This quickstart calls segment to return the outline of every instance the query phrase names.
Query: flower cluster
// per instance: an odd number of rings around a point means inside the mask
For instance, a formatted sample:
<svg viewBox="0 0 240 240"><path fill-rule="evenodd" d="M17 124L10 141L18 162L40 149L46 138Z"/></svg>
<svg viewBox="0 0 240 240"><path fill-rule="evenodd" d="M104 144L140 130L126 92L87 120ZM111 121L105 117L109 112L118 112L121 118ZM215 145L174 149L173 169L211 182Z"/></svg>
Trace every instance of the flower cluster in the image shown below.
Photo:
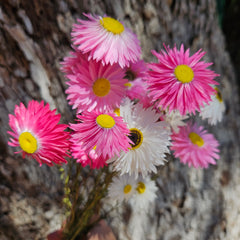
<svg viewBox="0 0 240 240"><path fill-rule="evenodd" d="M156 196L157 187L154 181L151 180L149 176L144 178L141 176L137 178L128 174L125 174L121 176L114 177L112 182L109 187L109 198L120 203L124 202L128 202L129 203L137 209L141 210L148 210L148 209L150 205L154 200Z"/></svg>
<svg viewBox="0 0 240 240"><path fill-rule="evenodd" d="M127 201L135 207L142 209L146 208L156 197L156 184L150 179L151 173L157 173L158 167L164 165L167 160L167 156L171 153L183 163L196 168L206 168L211 164L215 164L219 157L219 142L202 127L193 122L192 117L198 115L213 125L222 120L225 107L220 91L217 87L218 83L215 79L218 75L208 67L213 64L201 60L206 53L201 50L190 56L190 49L185 50L183 44L179 48L166 46L159 52L151 51L157 57L158 63L145 63L141 58L141 50L140 43L135 34L121 22L108 16L103 17L84 13L86 20L80 20L74 25L72 33L73 49L68 56L64 58L61 69L67 80L67 86L66 92L69 103L76 112L76 122L68 124L71 133L64 131L68 125L58 124L60 115L49 109L49 105L44 106L43 102L30 101L27 109L22 103L15 108L15 116L10 115L9 123L12 130L9 145L20 148L23 156L27 155L31 156L41 164L45 163L49 165L65 163L69 154L83 167L89 166L93 169L111 165L113 170L119 174L113 179L109 189L109 197L120 202Z"/></svg>

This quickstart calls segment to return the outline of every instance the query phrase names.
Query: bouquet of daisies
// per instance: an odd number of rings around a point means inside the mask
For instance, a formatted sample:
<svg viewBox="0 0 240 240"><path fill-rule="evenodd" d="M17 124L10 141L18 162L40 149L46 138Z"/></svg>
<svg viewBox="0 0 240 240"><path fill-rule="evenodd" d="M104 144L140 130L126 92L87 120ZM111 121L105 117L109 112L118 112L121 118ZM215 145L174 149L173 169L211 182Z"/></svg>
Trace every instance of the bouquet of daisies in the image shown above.
<svg viewBox="0 0 240 240"><path fill-rule="evenodd" d="M108 16L103 17L84 13L85 20L80 20L73 26L72 35L73 51L63 60L61 69L67 80L67 86L66 93L68 102L76 112L75 123L59 124L60 114L56 114L56 110L50 110L49 104L33 100L29 102L26 108L23 103L15 107L15 115L9 114L9 124L11 128L9 146L19 147L23 157L28 156L38 161L40 165L45 164L50 165L68 163L68 170L61 168L62 176L65 180L65 196L64 201L68 209L67 218L63 227L63 239L74 239L85 234L101 217L101 200L107 197L119 203L126 202L134 209L147 210L150 204L155 200L157 188L154 181L150 179L153 174L157 174L158 168L167 162L171 154L189 167L206 168L211 164L215 164L219 156L219 143L212 134L207 132L202 126L198 126L193 120L196 115L203 119L207 119L209 124L214 125L221 120L225 107L215 79L218 75L208 68L211 64L201 60L206 53L200 50L191 56L189 49L185 50L183 43L180 48L165 46L159 53L153 50L152 54L157 58L157 63L147 63L142 60L140 43L135 34L122 23Z"/></svg>

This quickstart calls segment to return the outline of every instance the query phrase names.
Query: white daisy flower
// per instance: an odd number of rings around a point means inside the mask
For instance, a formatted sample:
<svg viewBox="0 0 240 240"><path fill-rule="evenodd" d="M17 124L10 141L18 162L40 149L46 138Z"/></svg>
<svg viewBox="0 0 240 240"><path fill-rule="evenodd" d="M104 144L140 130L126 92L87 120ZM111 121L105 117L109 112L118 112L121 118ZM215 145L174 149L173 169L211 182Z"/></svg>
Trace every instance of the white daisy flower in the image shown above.
<svg viewBox="0 0 240 240"><path fill-rule="evenodd" d="M129 200L129 199L135 192L137 185L136 179L132 176L127 175L129 174L125 174L121 176L114 177L111 184L109 186L108 191L108 195L110 199L115 200L121 203L121 202Z"/></svg>
<svg viewBox="0 0 240 240"><path fill-rule="evenodd" d="M125 101L124 105L120 106L120 115L126 123L131 132L129 138L133 141L132 147L127 153L123 152L120 153L120 156L116 156L108 160L108 163L112 163L115 171L120 171L121 175L126 173L133 174L137 177L140 172L144 177L150 172L157 172L156 166L163 165L166 160L164 155L169 152L168 146L170 145L170 132L168 123L164 121L159 121L159 115L155 113L155 110L148 108L149 109L144 109L141 104L132 105L129 101Z"/></svg>
<svg viewBox="0 0 240 240"><path fill-rule="evenodd" d="M152 204L156 198L156 192L158 189L154 181L151 180L150 177L142 178L144 177L139 177L137 180L136 194L134 194L130 200L130 203L133 209L135 209L135 211L144 211L142 210L148 211L150 204Z"/></svg>
<svg viewBox="0 0 240 240"><path fill-rule="evenodd" d="M221 121L223 117L223 113L225 112L225 106L221 93L217 87L215 87L216 93L216 94L211 96L212 101L208 104L205 104L204 107L201 107L200 116L203 119L208 119L208 123L211 125L216 125L216 123Z"/></svg>
<svg viewBox="0 0 240 240"><path fill-rule="evenodd" d="M177 133L179 132L179 128L180 126L184 126L187 124L182 120L185 120L189 118L189 116L187 115L181 115L179 111L178 110L174 110L169 113L167 110L166 113L162 116L164 120L165 121L169 124L173 132Z"/></svg>

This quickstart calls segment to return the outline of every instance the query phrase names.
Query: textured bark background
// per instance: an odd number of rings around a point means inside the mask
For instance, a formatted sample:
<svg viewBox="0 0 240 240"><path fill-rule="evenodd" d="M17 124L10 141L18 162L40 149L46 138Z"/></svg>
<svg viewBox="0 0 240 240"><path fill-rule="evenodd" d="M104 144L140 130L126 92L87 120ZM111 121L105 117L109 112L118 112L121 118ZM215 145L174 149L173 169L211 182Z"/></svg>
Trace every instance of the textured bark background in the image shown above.
<svg viewBox="0 0 240 240"><path fill-rule="evenodd" d="M106 14L121 20L137 34L140 40L143 51L143 58L147 61L156 61L150 53L150 49L161 50L163 43L171 45L183 43L187 47L191 48L192 53L200 48L207 52L205 60L214 62L212 69L222 75L218 79L227 108L223 121L215 127L207 127L221 143L221 158L216 166L212 166L206 170L191 169L181 164L176 160L169 161L167 165L159 170L159 176L157 183L159 188L157 201L151 212L146 224L145 239L159 240L198 239L204 240L213 239L225 239L236 240L240 239L240 195L239 112L239 103L236 76L228 53L226 49L224 36L219 26L217 17L215 0L110 0L82 0L1 0L0 5L0 239L45 239L47 234L60 227L62 219L61 199L63 192L57 168L44 166L40 168L35 161L25 160L13 154L14 150L7 147L8 114L13 112L15 104L22 102L27 103L29 99L44 100L61 113L63 122L72 121L74 115L66 101L64 91L66 89L65 80L59 69L62 58L67 55L70 50L70 33L72 25L78 17L82 17L82 12L89 12L101 15ZM127 231L128 221L124 216L124 211L119 210L112 213L108 220L119 239L131 239Z"/></svg>

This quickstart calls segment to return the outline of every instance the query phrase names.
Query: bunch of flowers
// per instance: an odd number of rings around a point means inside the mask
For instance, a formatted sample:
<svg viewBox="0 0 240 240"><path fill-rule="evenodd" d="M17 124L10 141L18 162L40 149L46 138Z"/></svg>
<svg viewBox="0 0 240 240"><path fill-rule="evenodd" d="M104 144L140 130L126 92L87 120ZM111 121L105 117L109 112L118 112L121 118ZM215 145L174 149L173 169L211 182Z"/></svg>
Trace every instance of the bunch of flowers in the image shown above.
<svg viewBox="0 0 240 240"><path fill-rule="evenodd" d="M168 160L168 155L172 154L184 164L197 168L206 168L211 164L215 164L219 157L219 144L215 137L193 121L193 116L198 115L213 125L221 120L225 107L215 79L218 75L208 68L211 64L201 60L206 53L200 50L190 56L190 49L185 50L183 43L180 48L165 46L160 52L152 51L159 61L155 63L145 63L141 58L141 50L139 41L136 35L122 23L108 16L103 17L84 13L86 20L79 20L73 27L72 35L73 49L68 56L64 58L61 69L67 80L67 86L66 92L69 103L76 112L76 118L75 123L59 124L60 115L49 109L49 105L32 100L26 108L22 103L15 108L15 115L9 115L9 124L11 128L9 146L20 147L23 157L30 156L41 164L50 165L68 163L68 171L61 168L62 176L65 180L65 196L64 201L68 209L66 222L63 229L64 239L73 239L86 233L95 222L92 217L101 213L100 204L101 200L106 197L119 203L125 202L131 205L133 209L147 210L157 195L157 187L151 178L152 174L157 174L159 166L163 166Z"/></svg>

